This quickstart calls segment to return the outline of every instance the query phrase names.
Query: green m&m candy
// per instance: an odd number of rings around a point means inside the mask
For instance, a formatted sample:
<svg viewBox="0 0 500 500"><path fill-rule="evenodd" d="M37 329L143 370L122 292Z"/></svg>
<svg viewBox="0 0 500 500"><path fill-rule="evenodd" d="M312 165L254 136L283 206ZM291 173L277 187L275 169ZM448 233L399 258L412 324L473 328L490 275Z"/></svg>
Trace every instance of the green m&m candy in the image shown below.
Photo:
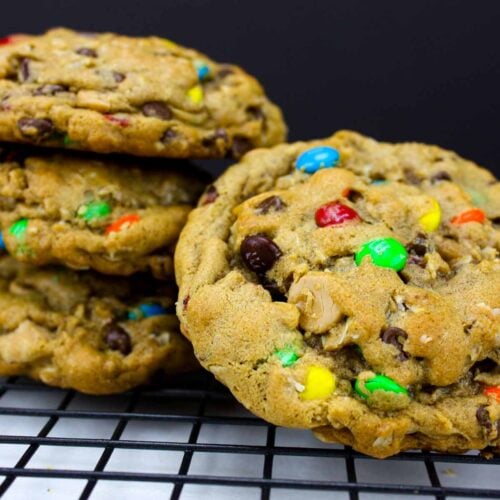
<svg viewBox="0 0 500 500"><path fill-rule="evenodd" d="M408 256L406 249L400 242L393 238L379 238L365 243L355 255L355 259L356 265L360 265L362 261L366 256L370 256L373 264L380 267L390 268L396 271L402 270L405 266Z"/></svg>
<svg viewBox="0 0 500 500"><path fill-rule="evenodd" d="M290 347L288 346L281 349L276 349L275 354L279 359L283 367L288 367L294 364L299 358L298 354Z"/></svg>
<svg viewBox="0 0 500 500"><path fill-rule="evenodd" d="M80 206L77 212L78 216L88 221L93 220L97 218L101 218L105 217L111 213L110 205L106 202L102 201L93 201L93 202Z"/></svg>
<svg viewBox="0 0 500 500"><path fill-rule="evenodd" d="M355 383L354 388L357 394L364 399L368 399L369 395L367 393L372 393L376 391L382 391L408 395L408 391L403 387L390 378L386 376L382 375L375 375L373 378L367 379L364 383L364 391L361 383L358 378Z"/></svg>
<svg viewBox="0 0 500 500"><path fill-rule="evenodd" d="M24 218L17 220L14 224L12 224L9 230L10 234L11 234L17 239L23 239L27 230L28 224L28 219Z"/></svg>

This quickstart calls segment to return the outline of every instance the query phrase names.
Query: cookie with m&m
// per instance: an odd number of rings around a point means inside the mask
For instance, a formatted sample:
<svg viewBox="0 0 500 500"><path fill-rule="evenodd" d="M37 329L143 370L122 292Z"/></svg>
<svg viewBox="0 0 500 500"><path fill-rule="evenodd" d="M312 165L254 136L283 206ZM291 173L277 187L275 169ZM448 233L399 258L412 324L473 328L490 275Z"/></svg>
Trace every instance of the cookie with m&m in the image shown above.
<svg viewBox="0 0 500 500"><path fill-rule="evenodd" d="M250 149L278 144L286 138L286 127L280 109L268 99L258 81L237 66L220 64L200 53L159 37L134 38L110 33L85 33L59 28L38 36L12 35L0 39L0 140L20 142L52 147L107 153L113 152L145 156L176 158L223 158L227 156L239 157Z"/></svg>
<svg viewBox="0 0 500 500"><path fill-rule="evenodd" d="M173 160L130 159L121 157L111 159L85 154L55 153L27 148L18 149L5 145L0 152L0 224L2 249L18 260L36 265L59 263L79 270L92 269L106 274L123 275L149 270L158 278L173 276L172 254L177 238L189 212L203 190L206 176Z"/></svg>
<svg viewBox="0 0 500 500"><path fill-rule="evenodd" d="M165 281L156 281L148 275L138 274L128 278L104 276L92 271L77 272L60 266L35 267L17 261L8 255L0 259L0 325L2 332L0 339L0 376L24 375L54 386L73 389L90 394L108 394L121 392L150 381L157 372L172 374L194 369L198 366L189 344L180 333L174 307L176 289Z"/></svg>
<svg viewBox="0 0 500 500"><path fill-rule="evenodd" d="M499 184L491 173L441 148L420 144L383 144L354 132L342 131L324 140L290 144L251 153L221 176L204 195L181 234L175 256L176 277L181 288L177 309L183 331L189 338L200 361L251 411L275 424L312 429L322 440L344 443L375 457L387 457L405 449L418 448L457 452L488 447L498 451L500 435L499 373L500 277Z"/></svg>

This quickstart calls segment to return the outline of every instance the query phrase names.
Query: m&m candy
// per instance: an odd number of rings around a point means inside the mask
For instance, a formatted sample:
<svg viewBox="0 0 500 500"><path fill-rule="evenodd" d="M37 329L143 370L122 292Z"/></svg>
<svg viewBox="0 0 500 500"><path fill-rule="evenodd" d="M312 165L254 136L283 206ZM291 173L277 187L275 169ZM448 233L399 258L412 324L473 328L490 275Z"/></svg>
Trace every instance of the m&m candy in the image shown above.
<svg viewBox="0 0 500 500"><path fill-rule="evenodd" d="M0 38L0 46L8 45L17 42L21 41L29 37L27 35L19 34L13 34L2 38Z"/></svg>
<svg viewBox="0 0 500 500"><path fill-rule="evenodd" d="M485 221L486 217L485 213L481 209L475 208L473 209L467 210L457 215L451 219L452 223L457 225L472 222L477 222L481 223Z"/></svg>
<svg viewBox="0 0 500 500"><path fill-rule="evenodd" d="M300 399L305 400L326 399L335 391L336 385L336 379L334 374L325 367L317 365L313 365L308 368L304 389L300 394Z"/></svg>
<svg viewBox="0 0 500 500"><path fill-rule="evenodd" d="M310 174L314 173L320 169L325 168L331 168L337 165L340 159L340 153L332 147L328 146L319 146L307 150L300 154L296 161L296 168L301 171Z"/></svg>
<svg viewBox="0 0 500 500"><path fill-rule="evenodd" d="M134 320L167 314L167 309L159 304L153 303L143 303L136 309L129 311L128 315L128 319Z"/></svg>
<svg viewBox="0 0 500 500"><path fill-rule="evenodd" d="M11 225L9 231L16 239L20 239L24 238L27 230L28 224L28 219L24 218L23 218Z"/></svg>
<svg viewBox="0 0 500 500"><path fill-rule="evenodd" d="M109 122L122 127L128 127L130 124L130 120L127 118L114 115L106 114L104 114L104 119L108 121Z"/></svg>
<svg viewBox="0 0 500 500"><path fill-rule="evenodd" d="M318 208L315 214L315 218L316 224L320 227L324 227L343 224L343 223L353 221L359 221L360 218L357 212L351 208L338 202L330 202Z"/></svg>
<svg viewBox="0 0 500 500"><path fill-rule="evenodd" d="M82 206L78 209L77 214L80 217L88 221L96 219L105 217L111 213L111 209L108 203L103 201L95 201L88 204Z"/></svg>
<svg viewBox="0 0 500 500"><path fill-rule="evenodd" d="M432 202L432 208L427 212L419 218L419 223L422 229L427 232L432 232L436 230L439 226L441 221L441 209L439 203L433 199Z"/></svg>
<svg viewBox="0 0 500 500"><path fill-rule="evenodd" d="M479 206L483 206L487 204L488 202L488 196L484 193L480 191L470 188L465 188L466 192L468 193L471 198L474 205Z"/></svg>
<svg viewBox="0 0 500 500"><path fill-rule="evenodd" d="M200 60L196 60L195 62L194 60L194 65L197 72L198 78L201 81L207 79L210 73L210 69L208 65L202 61Z"/></svg>
<svg viewBox="0 0 500 500"><path fill-rule="evenodd" d="M355 383L354 388L357 394L364 399L368 399L370 394L376 391L392 392L398 394L404 394L408 395L408 391L403 387L390 378L383 375L376 375L364 382L364 389L358 378Z"/></svg>
<svg viewBox="0 0 500 500"><path fill-rule="evenodd" d="M140 216L137 214L129 214L120 218L108 226L105 231L105 234L109 234L114 232L118 232L128 228L132 225L140 221Z"/></svg>
<svg viewBox="0 0 500 500"><path fill-rule="evenodd" d="M373 264L380 267L390 268L396 271L400 271L405 267L408 256L407 250L405 248L400 242L392 238L379 238L365 243L355 255L355 259L356 265L360 265L362 261L366 256L370 256Z"/></svg>
<svg viewBox="0 0 500 500"><path fill-rule="evenodd" d="M292 347L288 346L281 349L276 349L275 354L279 359L283 367L287 367L291 366L296 363L299 357Z"/></svg>
<svg viewBox="0 0 500 500"><path fill-rule="evenodd" d="M203 100L203 90L201 86L197 85L188 90L187 94L192 103L196 104L200 104Z"/></svg>
<svg viewBox="0 0 500 500"><path fill-rule="evenodd" d="M0 251L5 251L6 249L5 243L3 238L3 234L4 233L0 232Z"/></svg>
<svg viewBox="0 0 500 500"><path fill-rule="evenodd" d="M486 386L483 391L484 395L488 396L493 397L499 402L500 402L500 386Z"/></svg>

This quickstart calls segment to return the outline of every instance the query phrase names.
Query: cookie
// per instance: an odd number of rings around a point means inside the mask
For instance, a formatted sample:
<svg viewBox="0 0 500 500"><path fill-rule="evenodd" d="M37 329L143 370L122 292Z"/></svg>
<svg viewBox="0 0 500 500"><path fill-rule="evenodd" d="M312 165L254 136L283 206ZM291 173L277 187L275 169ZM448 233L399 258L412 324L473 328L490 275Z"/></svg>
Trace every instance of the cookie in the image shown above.
<svg viewBox="0 0 500 500"><path fill-rule="evenodd" d="M128 278L103 276L93 272L76 272L57 266L37 268L18 262L7 255L0 258L0 323L2 331L0 338L0 376L25 375L57 387L68 388L91 394L103 394L118 393L147 382L159 370L174 374L198 367L189 344L180 333L174 309L175 291L174 287L141 275Z"/></svg>
<svg viewBox="0 0 500 500"><path fill-rule="evenodd" d="M383 458L407 449L418 448L455 452L491 447L500 451L500 277L499 184L490 173L446 150L421 144L384 144L345 130L325 140L297 143L248 153L240 164L232 167L208 190L182 232L175 255L176 276L181 289L177 309L183 333L192 341L197 358L252 412L277 425L312 429L321 440L348 444L365 454Z"/></svg>
<svg viewBox="0 0 500 500"><path fill-rule="evenodd" d="M109 33L103 34L80 33L65 29L54 29L41 36L13 36L0 46L0 140L13 141L105 153L114 152L145 156L185 158L223 157L230 155L237 157L252 148L277 144L285 140L286 128L280 110L267 99L261 86L255 79L236 66L218 64L202 54L162 38L132 38Z"/></svg>
<svg viewBox="0 0 500 500"><path fill-rule="evenodd" d="M21 261L37 265L60 263L76 269L93 269L105 274L129 275L135 272L150 270L158 279L173 275L173 249L188 213L203 189L206 178L202 174L184 173L174 160L131 160L121 157L112 159L63 153L46 154L39 150L14 150L6 146L0 153L0 224L4 245L12 256Z"/></svg>

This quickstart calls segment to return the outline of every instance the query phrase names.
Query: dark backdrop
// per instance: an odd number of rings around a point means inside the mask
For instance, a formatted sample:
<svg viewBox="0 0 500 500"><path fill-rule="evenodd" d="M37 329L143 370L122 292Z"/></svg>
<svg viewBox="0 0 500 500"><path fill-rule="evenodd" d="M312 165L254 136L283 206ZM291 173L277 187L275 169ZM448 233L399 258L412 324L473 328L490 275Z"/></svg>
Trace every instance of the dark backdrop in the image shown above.
<svg viewBox="0 0 500 500"><path fill-rule="evenodd" d="M89 31L109 30L136 35L157 34L197 48L218 60L238 63L260 79L273 99L281 105L290 126L290 140L325 136L339 128L352 128L383 140L417 140L440 144L499 172L500 150L497 146L500 126L500 0L457 1L449 0L285 0L174 0L4 0L0 24L2 32L40 32L51 26L62 25Z"/></svg>

